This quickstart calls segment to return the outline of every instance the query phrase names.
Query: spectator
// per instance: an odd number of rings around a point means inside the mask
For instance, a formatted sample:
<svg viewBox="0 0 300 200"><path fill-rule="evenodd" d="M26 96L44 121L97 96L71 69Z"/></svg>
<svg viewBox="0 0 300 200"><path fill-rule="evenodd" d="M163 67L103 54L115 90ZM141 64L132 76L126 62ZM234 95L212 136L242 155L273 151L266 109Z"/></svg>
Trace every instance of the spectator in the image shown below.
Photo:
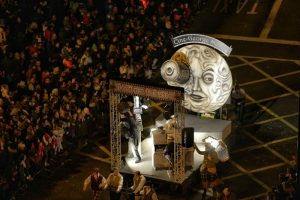
<svg viewBox="0 0 300 200"><path fill-rule="evenodd" d="M5 29L4 24L1 23L0 26L0 46L3 50L4 48L4 47L6 44L6 33Z"/></svg>
<svg viewBox="0 0 300 200"><path fill-rule="evenodd" d="M110 199L113 200L119 200L121 195L121 191L123 187L123 176L120 174L118 169L116 168L114 168L112 173L110 173L107 179L107 183L106 184L105 189L109 189L110 191Z"/></svg>
<svg viewBox="0 0 300 200"><path fill-rule="evenodd" d="M243 122L243 118L244 108L246 101L246 94L244 89L242 88L240 88L239 84L235 83L235 85L232 91L231 97L231 101L235 106L235 111L237 115L238 119L239 122Z"/></svg>
<svg viewBox="0 0 300 200"><path fill-rule="evenodd" d="M158 200L157 194L156 193L153 188L152 184L148 182L149 183L145 183L143 191L142 199L145 200Z"/></svg>
<svg viewBox="0 0 300 200"><path fill-rule="evenodd" d="M101 193L105 187L106 183L106 180L104 176L99 172L99 168L94 168L92 173L85 179L83 186L83 191L86 191L88 185L90 184L93 191L93 200L97 200L101 199L100 197Z"/></svg>
<svg viewBox="0 0 300 200"><path fill-rule="evenodd" d="M222 191L221 196L217 199L222 200L237 200L237 198L234 192L232 192L230 188L227 186L226 185Z"/></svg>
<svg viewBox="0 0 300 200"><path fill-rule="evenodd" d="M109 133L107 124L109 119L102 113L108 113L108 79L112 77L136 78L151 80L154 68L160 65L159 60L166 53L168 36L173 25L183 24L180 20L188 20L190 14L180 14L180 19L175 22L170 11L175 9L182 10L181 5L169 0L164 1L158 4L153 1L149 1L146 11L141 4L136 4L131 1L108 1L105 6L91 6L102 3L90 1L86 4L72 1L56 4L49 0L37 1L31 1L21 4L14 0L1 3L1 17L5 23L1 23L1 34L9 30L9 34L1 35L0 62L0 83L1 87L0 102L0 136L1 158L6 165L1 166L2 171L10 172L1 179L9 188L3 192L9 196L9 192L16 189L20 181L25 184L28 180L23 178L32 175L43 167L48 166L54 155L66 150L65 144L72 144L81 139L85 144L89 135ZM165 18L168 18L169 27L165 28ZM99 124L98 128L93 124Z"/></svg>
<svg viewBox="0 0 300 200"><path fill-rule="evenodd" d="M143 190L144 185L146 181L146 178L139 172L141 171L136 171L133 178L133 185L129 188L132 190L133 194L133 198L132 198L133 200L138 199L141 195L141 193Z"/></svg>

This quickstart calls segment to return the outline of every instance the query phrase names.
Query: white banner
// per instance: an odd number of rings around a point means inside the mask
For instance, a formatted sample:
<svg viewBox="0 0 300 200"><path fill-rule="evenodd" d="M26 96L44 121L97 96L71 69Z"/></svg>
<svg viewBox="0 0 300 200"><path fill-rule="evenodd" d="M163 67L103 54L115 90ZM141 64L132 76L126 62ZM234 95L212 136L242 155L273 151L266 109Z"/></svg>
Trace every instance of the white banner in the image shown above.
<svg viewBox="0 0 300 200"><path fill-rule="evenodd" d="M186 34L182 35L171 38L174 48L185 44L203 44L214 48L218 50L224 54L224 55L229 56L232 50L232 48L228 46L224 43L217 39L213 38L209 36L198 34Z"/></svg>

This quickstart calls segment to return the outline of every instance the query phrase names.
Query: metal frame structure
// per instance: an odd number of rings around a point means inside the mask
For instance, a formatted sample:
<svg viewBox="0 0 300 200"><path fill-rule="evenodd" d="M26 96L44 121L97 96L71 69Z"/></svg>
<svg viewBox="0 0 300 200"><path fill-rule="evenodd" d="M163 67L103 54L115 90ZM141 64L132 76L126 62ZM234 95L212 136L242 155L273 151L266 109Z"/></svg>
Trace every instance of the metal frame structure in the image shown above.
<svg viewBox="0 0 300 200"><path fill-rule="evenodd" d="M174 142L174 161L173 172L174 178L176 182L181 182L183 179L185 172L185 162L183 154L182 137L183 137L181 134L181 138L178 140L175 139ZM178 125L175 128L175 133L173 134L180 133L182 133L182 129L184 128L184 110L185 110L181 103L177 102L174 102L174 113L177 117L177 121ZM174 139L176 137L174 134Z"/></svg>
<svg viewBox="0 0 300 200"><path fill-rule="evenodd" d="M120 101L121 97L121 95L117 93L110 93L109 95L110 109L110 134L111 154L111 166L112 168L116 167L119 168L121 164L121 127L119 126L120 122L120 115L119 115L117 110L117 106Z"/></svg>
<svg viewBox="0 0 300 200"><path fill-rule="evenodd" d="M117 109L117 107L120 102L123 95L128 95L135 96L146 97L153 100L158 100L166 102L174 102L174 115L176 116L178 125L175 130L174 133L174 138L178 137L175 133L180 133L184 127L184 110L183 104L184 96L184 92L182 88L168 87L165 88L148 85L139 84L133 83L129 81L119 80L113 80L111 79L109 83L110 91L109 99L110 105L110 130L111 152L111 168L121 168L121 129L119 125L120 123L120 115ZM174 141L174 164L172 173L174 181L180 183L184 180L185 176L184 158L183 154L182 139L180 138Z"/></svg>

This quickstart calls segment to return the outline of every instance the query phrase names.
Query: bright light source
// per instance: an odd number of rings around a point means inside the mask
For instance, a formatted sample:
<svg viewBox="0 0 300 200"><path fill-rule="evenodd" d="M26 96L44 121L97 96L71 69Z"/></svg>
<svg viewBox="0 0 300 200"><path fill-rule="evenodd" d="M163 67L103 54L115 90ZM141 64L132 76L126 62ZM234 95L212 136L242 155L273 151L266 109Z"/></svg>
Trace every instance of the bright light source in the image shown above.
<svg viewBox="0 0 300 200"><path fill-rule="evenodd" d="M210 143L215 149L219 144L219 140L213 137L209 136L203 140L205 141L203 142Z"/></svg>
<svg viewBox="0 0 300 200"><path fill-rule="evenodd" d="M212 140L211 143L211 144L215 149L219 144L220 143L216 140Z"/></svg>
<svg viewBox="0 0 300 200"><path fill-rule="evenodd" d="M146 105L142 105L142 109L143 108L147 110L149 107Z"/></svg>

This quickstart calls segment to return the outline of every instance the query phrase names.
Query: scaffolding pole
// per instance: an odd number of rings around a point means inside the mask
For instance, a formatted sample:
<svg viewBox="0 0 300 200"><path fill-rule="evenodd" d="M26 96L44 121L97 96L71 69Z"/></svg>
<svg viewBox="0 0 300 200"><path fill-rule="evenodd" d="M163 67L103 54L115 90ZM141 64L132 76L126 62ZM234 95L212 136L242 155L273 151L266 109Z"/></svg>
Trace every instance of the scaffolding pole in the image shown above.
<svg viewBox="0 0 300 200"><path fill-rule="evenodd" d="M110 134L111 154L111 169L116 168L120 169L121 163L121 133L120 120L120 116L118 113L117 107L120 102L120 94L114 93L110 93L109 97L110 107Z"/></svg>
<svg viewBox="0 0 300 200"><path fill-rule="evenodd" d="M177 122L177 125L175 126L174 137L174 163L173 172L174 180L177 182L181 182L184 180L185 174L185 163L183 154L182 137L182 130L184 127L184 107L180 104L182 104L181 100L180 102L174 102L174 114L176 118ZM175 135L178 134L180 135Z"/></svg>

